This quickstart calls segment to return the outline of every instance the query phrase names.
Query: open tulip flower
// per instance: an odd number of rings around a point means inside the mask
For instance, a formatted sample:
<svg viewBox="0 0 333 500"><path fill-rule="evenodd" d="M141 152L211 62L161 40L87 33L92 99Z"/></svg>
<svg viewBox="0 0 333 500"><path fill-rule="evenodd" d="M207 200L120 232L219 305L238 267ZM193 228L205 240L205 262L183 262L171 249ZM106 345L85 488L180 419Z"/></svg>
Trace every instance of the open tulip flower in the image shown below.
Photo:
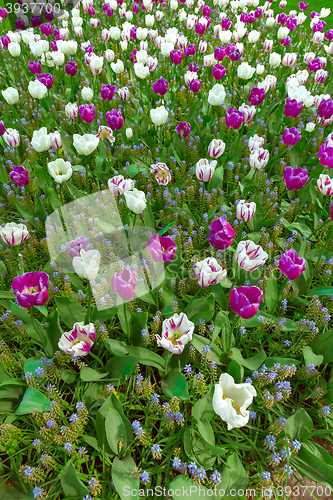
<svg viewBox="0 0 333 500"><path fill-rule="evenodd" d="M152 257L155 262L170 262L175 254L177 247L171 237L165 236L167 237L159 236L156 232L151 238L148 243L148 249Z"/></svg>
<svg viewBox="0 0 333 500"><path fill-rule="evenodd" d="M236 384L232 376L226 373L225 373L220 376L219 383L215 385L215 389L213 399L213 408L214 410L228 426L228 430L245 426L248 422L250 413L247 409L252 403L254 398L257 394L256 389L249 383Z"/></svg>
<svg viewBox="0 0 333 500"><path fill-rule="evenodd" d="M28 272L14 278L12 285L13 290L18 302L22 307L27 308L44 305L48 300L49 277L47 273L38 271L36 272Z"/></svg>
<svg viewBox="0 0 333 500"><path fill-rule="evenodd" d="M258 287L254 286L242 286L233 289L230 294L229 300L231 309L243 319L247 319L251 318L257 314L259 307L261 301L263 297L263 293Z"/></svg>
<svg viewBox="0 0 333 500"><path fill-rule="evenodd" d="M259 267L264 264L268 257L268 254L263 250L261 246L257 245L251 240L239 242L236 251L236 260L240 268L241 268L247 271L253 271Z"/></svg>
<svg viewBox="0 0 333 500"><path fill-rule="evenodd" d="M87 251L82 248L80 250L80 256L75 256L72 261L72 263L74 270L77 275L90 281L96 279L97 275L98 275L101 256L100 252L97 250L89 250Z"/></svg>
<svg viewBox="0 0 333 500"><path fill-rule="evenodd" d="M135 293L135 289L137 282L134 272L130 268L124 267L121 273L116 273L112 276L111 281L111 285L113 292L120 296L121 299L125 301L129 301L133 298Z"/></svg>
<svg viewBox="0 0 333 500"><path fill-rule="evenodd" d="M194 323L189 320L186 314L182 312L181 314L175 314L170 318L163 321L161 337L160 335L156 335L157 345L167 350L174 354L181 354L183 351L186 344L192 340L192 336L194 329Z"/></svg>
<svg viewBox="0 0 333 500"><path fill-rule="evenodd" d="M224 279L225 279L227 275L227 271L222 269L222 267L218 263L215 258L209 257L200 262L197 262L194 266L194 272L199 280L198 282L201 287L207 287L210 285L215 285L219 283Z"/></svg>
<svg viewBox="0 0 333 500"><path fill-rule="evenodd" d="M281 273L285 275L289 280L294 280L299 277L301 273L305 270L305 266L306 262L304 258L298 257L296 250L290 249L281 256L279 262L279 266Z"/></svg>
<svg viewBox="0 0 333 500"><path fill-rule="evenodd" d="M7 243L8 245L13 246L19 245L23 243L29 236L29 232L24 224L7 223L4 227L0 228L0 235L3 241Z"/></svg>
<svg viewBox="0 0 333 500"><path fill-rule="evenodd" d="M75 356L83 356L88 355L94 343L96 335L96 329L93 323L89 323L88 325L84 325L84 322L78 322L74 324L72 331L63 333L58 343L59 350L60 349L68 354Z"/></svg>
<svg viewBox="0 0 333 500"><path fill-rule="evenodd" d="M209 229L211 232L207 237L208 242L215 248L222 250L224 250L229 247L232 243L233 238L235 237L235 233L232 227L229 222L227 222L224 218L220 217L219 219L210 224Z"/></svg>

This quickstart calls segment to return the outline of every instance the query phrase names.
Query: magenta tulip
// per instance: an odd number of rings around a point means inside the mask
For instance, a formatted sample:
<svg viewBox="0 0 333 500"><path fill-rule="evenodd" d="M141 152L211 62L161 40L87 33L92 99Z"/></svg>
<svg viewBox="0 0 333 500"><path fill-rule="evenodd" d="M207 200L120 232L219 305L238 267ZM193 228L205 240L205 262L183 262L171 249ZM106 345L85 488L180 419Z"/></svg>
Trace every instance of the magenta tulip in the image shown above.
<svg viewBox="0 0 333 500"><path fill-rule="evenodd" d="M29 178L28 171L22 166L16 166L12 165L12 171L9 175L11 180L18 186L24 186L29 184Z"/></svg>
<svg viewBox="0 0 333 500"><path fill-rule="evenodd" d="M303 107L303 102L297 102L297 100L296 99L292 99L288 97L284 108L284 113L286 117L296 118L301 112Z"/></svg>
<svg viewBox="0 0 333 500"><path fill-rule="evenodd" d="M218 81L223 79L226 73L226 68L220 64L215 64L213 67L212 74L213 78Z"/></svg>
<svg viewBox="0 0 333 500"><path fill-rule="evenodd" d="M306 262L304 258L299 258L295 249L288 249L285 253L281 255L279 262L279 266L281 273L285 275L289 280L294 280L299 277L301 273L305 270L305 264Z"/></svg>
<svg viewBox="0 0 333 500"><path fill-rule="evenodd" d="M302 188L309 179L307 171L305 168L298 167L293 169L290 165L284 168L284 175L283 180L285 183L288 190L297 190Z"/></svg>
<svg viewBox="0 0 333 500"><path fill-rule="evenodd" d="M242 124L244 121L244 116L242 112L234 109L235 108L229 108L226 114L226 124L228 128L231 128L235 130L239 128Z"/></svg>
<svg viewBox="0 0 333 500"><path fill-rule="evenodd" d="M233 289L230 294L229 301L231 309L243 319L247 319L251 318L257 314L259 307L261 301L263 297L263 293L258 287L254 286L242 286Z"/></svg>
<svg viewBox="0 0 333 500"><path fill-rule="evenodd" d="M82 120L86 123L92 123L95 119L95 111L94 104L85 104L80 106L79 107L79 113Z"/></svg>
<svg viewBox="0 0 333 500"><path fill-rule="evenodd" d="M215 248L222 250L224 250L230 246L235 235L235 233L230 223L226 221L222 216L219 219L210 224L209 229L211 232L207 237L208 242Z"/></svg>
<svg viewBox="0 0 333 500"><path fill-rule="evenodd" d="M38 76L38 80L46 86L49 91L53 85L53 79L52 75L48 73L43 73L45 74L41 74Z"/></svg>
<svg viewBox="0 0 333 500"><path fill-rule="evenodd" d="M148 244L148 249L152 257L155 262L167 262L171 261L176 251L177 247L171 237L165 237L159 236L156 232L151 238Z"/></svg>
<svg viewBox="0 0 333 500"><path fill-rule="evenodd" d="M255 87L253 88L252 88L248 98L250 104L255 106L261 104L264 100L266 96L265 90Z"/></svg>
<svg viewBox="0 0 333 500"><path fill-rule="evenodd" d="M35 272L29 272L14 278L12 285L13 290L18 302L22 307L27 308L44 305L48 300L49 277L47 273L39 271Z"/></svg>
<svg viewBox="0 0 333 500"><path fill-rule="evenodd" d="M122 127L124 123L124 119L120 110L119 110L114 109L109 112L106 113L106 120L109 126L112 130L120 130Z"/></svg>
<svg viewBox="0 0 333 500"><path fill-rule="evenodd" d="M111 281L111 285L113 292L120 296L122 300L126 301L130 301L133 297L135 292L136 282L136 278L134 272L128 268L124 267L121 273L116 273L112 276Z"/></svg>
<svg viewBox="0 0 333 500"><path fill-rule="evenodd" d="M111 101L113 98L115 94L117 89L116 86L108 84L107 85L103 84L100 90L101 96L103 100L106 100Z"/></svg>
<svg viewBox="0 0 333 500"><path fill-rule="evenodd" d="M290 127L292 128L286 128L283 133L282 138L283 143L288 146L292 146L298 142L302 138L299 130L294 127Z"/></svg>

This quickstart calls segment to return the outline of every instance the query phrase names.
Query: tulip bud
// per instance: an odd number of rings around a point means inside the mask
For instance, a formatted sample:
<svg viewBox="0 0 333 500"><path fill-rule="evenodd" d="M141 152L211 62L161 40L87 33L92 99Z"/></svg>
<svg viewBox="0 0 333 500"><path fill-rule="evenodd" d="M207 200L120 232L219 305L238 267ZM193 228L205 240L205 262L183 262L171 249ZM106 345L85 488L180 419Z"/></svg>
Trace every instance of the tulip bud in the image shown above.
<svg viewBox="0 0 333 500"><path fill-rule="evenodd" d="M256 204L255 202L245 203L245 200L239 200L236 207L236 215L237 219L242 220L247 223L254 215L256 211Z"/></svg>

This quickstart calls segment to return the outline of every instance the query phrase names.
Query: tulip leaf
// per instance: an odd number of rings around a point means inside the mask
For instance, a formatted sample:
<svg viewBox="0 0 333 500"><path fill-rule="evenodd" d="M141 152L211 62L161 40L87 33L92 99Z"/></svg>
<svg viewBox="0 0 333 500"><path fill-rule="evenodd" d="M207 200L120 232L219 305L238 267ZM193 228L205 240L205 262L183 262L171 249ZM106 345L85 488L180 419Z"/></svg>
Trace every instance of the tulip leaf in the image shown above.
<svg viewBox="0 0 333 500"><path fill-rule="evenodd" d="M173 227L176 222L174 220L173 222L169 224L163 228L157 233L159 236L163 236L171 227Z"/></svg>
<svg viewBox="0 0 333 500"><path fill-rule="evenodd" d="M60 478L62 488L66 499L82 497L85 495L89 496L88 495L89 492L87 487L83 483L76 475L76 471L72 463L67 463L63 469Z"/></svg>
<svg viewBox="0 0 333 500"><path fill-rule="evenodd" d="M62 207L62 202L60 198L57 194L55 190L53 188L49 188L48 191L47 198L53 210L55 211L59 208Z"/></svg>
<svg viewBox="0 0 333 500"><path fill-rule="evenodd" d="M142 330L146 330L148 334L147 326L148 316L148 312L146 312L142 311L132 317L131 324L131 343L136 346L139 346L144 344L143 339Z"/></svg>
<svg viewBox="0 0 333 500"><path fill-rule="evenodd" d="M213 294L211 294L207 297L203 297L198 299L193 300L186 308L184 312L192 322L196 325L198 325L200 319L204 319L205 321L209 321L213 317L214 313L214 309L215 301Z"/></svg>
<svg viewBox="0 0 333 500"><path fill-rule="evenodd" d="M304 359L306 364L310 363L314 365L315 366L319 366L322 364L324 357L322 354L318 355L315 354L310 346L306 346L304 347L303 348L303 353Z"/></svg>
<svg viewBox="0 0 333 500"><path fill-rule="evenodd" d="M152 366L162 371L165 369L165 360L160 356L151 350L140 347L134 346L126 346L126 351L130 356L134 356L138 358L138 363L148 366Z"/></svg>
<svg viewBox="0 0 333 500"><path fill-rule="evenodd" d="M101 373L89 367L85 367L80 373L80 376L81 380L86 381L95 381L100 380L109 374L107 373Z"/></svg>
<svg viewBox="0 0 333 500"><path fill-rule="evenodd" d="M243 382L244 374L244 369L242 365L240 365L237 361L233 360L231 360L229 364L227 369L227 373L233 377L235 381L235 383L241 383Z"/></svg>
<svg viewBox="0 0 333 500"><path fill-rule="evenodd" d="M175 397L181 400L185 400L189 399L189 395L188 391L186 378L184 374L178 371L174 371L170 373L166 379L162 379L161 388L165 395L170 398Z"/></svg>
<svg viewBox="0 0 333 500"><path fill-rule="evenodd" d="M114 339L106 339L104 342L106 349L116 356L122 356L127 354L128 353L127 349L127 345L125 342L116 340Z"/></svg>
<svg viewBox="0 0 333 500"><path fill-rule="evenodd" d="M244 359L239 349L233 347L232 352L230 358L234 360L241 365L251 370L256 370L262 365L266 358L266 354L264 350L259 351L258 353L250 358Z"/></svg>
<svg viewBox="0 0 333 500"><path fill-rule="evenodd" d="M329 363L333 361L333 330L328 330L318 335L315 339L311 344L312 351L319 355L323 355L323 359L324 363Z"/></svg>
<svg viewBox="0 0 333 500"><path fill-rule="evenodd" d="M204 420L199 420L197 423L197 427L201 438L205 445L212 451L214 455L219 456L224 456L227 452L227 450L223 448L216 446L215 445L215 438L213 430L210 423L208 421Z"/></svg>
<svg viewBox="0 0 333 500"><path fill-rule="evenodd" d="M117 311L118 318L122 329L125 334L126 334L128 338L130 338L131 332L131 315L128 303L124 303L120 305L119 304Z"/></svg>
<svg viewBox="0 0 333 500"><path fill-rule="evenodd" d="M311 418L303 408L299 408L293 415L287 419L287 423L284 428L284 432L285 436L292 440L294 439L305 440L309 438L311 434L313 427L313 423Z"/></svg>
<svg viewBox="0 0 333 500"><path fill-rule="evenodd" d="M291 464L304 476L317 483L325 485L332 489L333 489L333 460L329 453L320 445L311 441L307 441L306 443L302 443L302 447L296 456L291 456Z"/></svg>
<svg viewBox="0 0 333 500"><path fill-rule="evenodd" d="M271 313L274 311L278 297L277 281L274 273L273 271L270 275L265 291L265 300L267 308L269 313Z"/></svg>
<svg viewBox="0 0 333 500"><path fill-rule="evenodd" d="M44 330L49 341L51 353L51 356L58 348L58 343L63 332L60 326L59 317L58 311L55 308L47 318L43 324Z"/></svg>
<svg viewBox="0 0 333 500"><path fill-rule="evenodd" d="M86 313L86 309L82 305L77 302L66 297L60 296L55 296L54 299L62 321L63 321L70 330L72 330L73 326L76 322L81 322L85 320Z"/></svg>
<svg viewBox="0 0 333 500"><path fill-rule="evenodd" d="M211 496L208 494L209 490L200 484L200 490L197 484L190 478L180 474L173 481L169 483L169 490L172 490L174 492L173 499L178 500L179 498L177 494L177 490L181 492L186 492L185 494L190 496L191 500L203 500L201 499ZM219 500L221 497L214 497Z"/></svg>
<svg viewBox="0 0 333 500"><path fill-rule="evenodd" d="M95 420L95 425L96 433L98 444L102 450L104 446L104 451L113 457L114 455L108 443L106 435L105 425L105 421L110 407L113 407L110 395L104 402L97 412Z"/></svg>
<svg viewBox="0 0 333 500"><path fill-rule="evenodd" d="M0 298L3 299L10 299L15 300L16 298L16 297L14 293L9 291L0 291Z"/></svg>
<svg viewBox="0 0 333 500"><path fill-rule="evenodd" d="M127 436L125 426L121 417L115 408L111 407L108 410L107 415L105 421L105 427L106 437L109 445L112 451L117 455L126 451L127 447Z"/></svg>
<svg viewBox="0 0 333 500"><path fill-rule="evenodd" d="M24 365L24 372L25 374L29 372L30 372L34 375L32 376L37 376L34 371L38 368L42 367L42 365L40 361L40 359L35 359L37 358L33 357L27 360ZM53 360L49 360L47 361L51 361Z"/></svg>
<svg viewBox="0 0 333 500"><path fill-rule="evenodd" d="M222 481L219 485L219 488L225 490L225 496L223 496L223 500L228 499L226 500L234 499L231 490L238 491L242 489L245 490L247 486L249 481L249 477L240 460L237 454L235 453L227 457L226 463L223 467L221 472L222 476Z"/></svg>
<svg viewBox="0 0 333 500"><path fill-rule="evenodd" d="M309 291L306 295L307 296L312 296L316 295L321 296L329 296L333 295L333 287L323 287L319 288L315 288L310 290Z"/></svg>
<svg viewBox="0 0 333 500"><path fill-rule="evenodd" d="M221 358L222 353L220 349L213 343L210 343L208 339L197 334L193 334L192 337L192 343L195 348L202 354L204 345L209 345L211 349L212 350L208 353L207 357L209 361L213 361L219 364L221 364L220 358Z"/></svg>
<svg viewBox="0 0 333 500"><path fill-rule="evenodd" d="M214 417L215 413L212 406L213 392L213 388L211 388L205 395L196 402L192 409L192 415L197 421L203 419L210 421Z"/></svg>
<svg viewBox="0 0 333 500"><path fill-rule="evenodd" d="M225 311L220 311L217 315L215 321L215 325L221 328L221 333L222 347L225 354L229 356L230 352L235 339L233 333L228 315Z"/></svg>
<svg viewBox="0 0 333 500"><path fill-rule="evenodd" d="M108 361L105 367L109 373L111 378L116 380L121 379L121 382L127 380L132 373L139 358L127 355L125 356L115 356Z"/></svg>
<svg viewBox="0 0 333 500"><path fill-rule="evenodd" d="M129 455L122 460L119 460L116 456L113 461L112 466L112 480L115 486L115 488L120 497L121 500L138 500L139 488L139 478L137 478L132 475L132 470L137 466L133 459Z"/></svg>
<svg viewBox="0 0 333 500"><path fill-rule="evenodd" d="M276 357L278 358L272 357L274 358L267 358L265 361L265 366L269 369L273 367L273 365L277 363L281 365L299 365L301 361L293 358L284 358Z"/></svg>
<svg viewBox="0 0 333 500"><path fill-rule="evenodd" d="M50 411L50 405L51 401L42 393L38 390L31 387L28 387L26 390L22 400L15 412L16 415L23 415L32 413L33 410L44 411Z"/></svg>

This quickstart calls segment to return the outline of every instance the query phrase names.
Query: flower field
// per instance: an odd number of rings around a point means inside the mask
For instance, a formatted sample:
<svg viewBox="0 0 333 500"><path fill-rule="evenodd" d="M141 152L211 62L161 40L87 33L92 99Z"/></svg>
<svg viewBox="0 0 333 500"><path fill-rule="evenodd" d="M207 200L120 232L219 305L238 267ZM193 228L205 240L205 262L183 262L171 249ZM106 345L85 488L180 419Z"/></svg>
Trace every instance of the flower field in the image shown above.
<svg viewBox="0 0 333 500"><path fill-rule="evenodd" d="M330 453L333 430L333 177L333 30L331 10L317 2L238 0L89 0L34 3L20 0L0 6L0 149L0 494L4 500L90 500L207 497L223 499L333 498L333 457ZM311 490L304 481L309 479L317 485Z"/></svg>

